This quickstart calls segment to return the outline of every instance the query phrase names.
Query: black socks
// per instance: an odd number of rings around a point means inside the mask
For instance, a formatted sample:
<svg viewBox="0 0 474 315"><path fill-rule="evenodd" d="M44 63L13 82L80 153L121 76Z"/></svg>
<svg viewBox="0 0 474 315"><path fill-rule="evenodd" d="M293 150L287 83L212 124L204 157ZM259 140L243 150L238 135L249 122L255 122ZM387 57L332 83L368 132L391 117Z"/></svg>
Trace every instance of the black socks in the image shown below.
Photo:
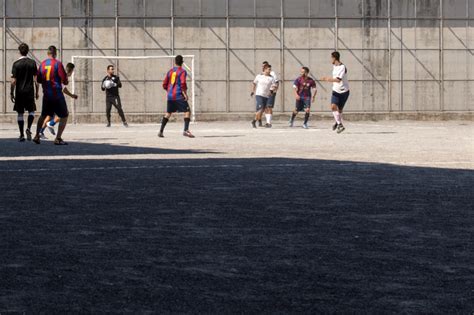
<svg viewBox="0 0 474 315"><path fill-rule="evenodd" d="M184 131L188 131L189 130L190 118L184 118Z"/></svg>
<svg viewBox="0 0 474 315"><path fill-rule="evenodd" d="M305 113L304 124L307 124L308 120L310 116L310 114L309 113Z"/></svg>
<svg viewBox="0 0 474 315"><path fill-rule="evenodd" d="M27 129L31 130L31 127L33 123L34 117L33 115L28 115L27 124L28 128Z"/></svg>
<svg viewBox="0 0 474 315"><path fill-rule="evenodd" d="M163 117L162 120L161 125L160 132L163 132L167 123L168 123L169 119L165 117Z"/></svg>

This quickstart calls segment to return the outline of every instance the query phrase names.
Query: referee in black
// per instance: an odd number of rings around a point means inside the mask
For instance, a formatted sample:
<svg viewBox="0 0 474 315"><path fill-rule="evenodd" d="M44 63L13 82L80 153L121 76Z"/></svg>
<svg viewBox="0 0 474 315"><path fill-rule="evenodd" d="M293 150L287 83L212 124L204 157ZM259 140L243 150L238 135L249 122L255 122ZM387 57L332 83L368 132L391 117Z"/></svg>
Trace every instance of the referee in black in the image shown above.
<svg viewBox="0 0 474 315"><path fill-rule="evenodd" d="M19 142L25 142L24 127L24 115L25 111L28 111L28 116L26 134L28 141L31 141L32 137L31 126L32 126L36 109L35 99L39 98L38 88L39 88L38 84L36 80L37 74L37 66L35 61L27 57L29 50L28 44L22 43L18 47L21 57L13 63L11 77L11 89L10 96L11 100L14 104L14 110L18 114L17 119L20 133Z"/></svg>
<svg viewBox="0 0 474 315"><path fill-rule="evenodd" d="M107 74L102 81L101 87L102 91L106 91L106 114L108 123L106 127L111 127L111 110L113 105L117 109L118 113L122 120L124 126L128 128L128 125L122 108L121 101L119 94L119 90L122 86L119 76L116 76L114 72L114 65L108 65L107 70Z"/></svg>

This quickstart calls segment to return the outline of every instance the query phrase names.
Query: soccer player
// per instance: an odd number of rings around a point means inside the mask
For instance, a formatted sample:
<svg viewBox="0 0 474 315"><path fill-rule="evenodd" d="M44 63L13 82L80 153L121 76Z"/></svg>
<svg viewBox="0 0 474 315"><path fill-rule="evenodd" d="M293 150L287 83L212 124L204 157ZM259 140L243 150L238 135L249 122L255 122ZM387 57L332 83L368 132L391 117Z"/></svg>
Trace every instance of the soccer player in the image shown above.
<svg viewBox="0 0 474 315"><path fill-rule="evenodd" d="M127 122L122 108L119 90L122 86L119 76L116 76L114 72L114 65L107 65L107 74L102 81L101 87L102 91L106 91L106 115L108 123L106 127L111 127L111 111L113 105L116 108L124 126L129 127Z"/></svg>
<svg viewBox="0 0 474 315"><path fill-rule="evenodd" d="M36 144L40 144L40 131L47 116L57 115L59 118L59 125L57 135L54 144L57 145L68 145L62 138L62 135L66 126L69 114L63 91L63 85L68 85L68 78L62 62L56 59L57 53L57 48L54 46L50 46L47 52L48 58L42 62L38 70L37 81L42 84L43 98L42 112L38 122L36 134L33 140Z"/></svg>
<svg viewBox="0 0 474 315"><path fill-rule="evenodd" d="M272 85L270 97L268 99L267 106L265 110L265 115L267 123L267 124L271 125L272 121L272 117L274 105L275 105L276 95L279 85L279 80L276 74L272 69L270 73L274 80L274 84ZM262 70L267 65L269 65L270 64L266 61L265 60L262 64ZM262 121L260 118L259 123L259 127L262 127ZM262 72L263 73L264 69Z"/></svg>
<svg viewBox="0 0 474 315"><path fill-rule="evenodd" d="M290 119L289 124L290 127L293 127L295 116L301 111L305 110L305 115L304 119L303 128L308 129L308 122L310 114L311 103L315 101L316 93L317 95L316 85L315 81L308 75L310 71L308 67L302 67L301 71L301 75L295 80L293 86L295 94L296 102L295 108ZM313 95L312 90L315 90Z"/></svg>
<svg viewBox="0 0 474 315"><path fill-rule="evenodd" d="M44 135L44 130L47 128L54 136L55 134L54 126L59 122L59 118L56 116L47 116L43 125L40 132L40 138L43 139L47 139ZM66 72L68 79L73 73L75 68L75 64L69 63L66 66ZM68 96L74 99L78 99L78 96L70 92L66 87L63 88L63 93Z"/></svg>
<svg viewBox="0 0 474 315"><path fill-rule="evenodd" d="M38 99L39 97L38 89L39 87L36 81L37 69L35 61L27 57L29 50L28 44L22 43L18 47L21 57L12 65L11 82L11 100L14 104L14 109L17 113L17 120L20 133L19 142L25 142L24 131L24 118L23 116L26 109L28 112L28 117L26 133L28 141L32 141L32 136L31 127L33 123L36 109L35 98Z"/></svg>
<svg viewBox="0 0 474 315"><path fill-rule="evenodd" d="M165 114L162 119L161 127L157 137L164 137L163 132L172 114L176 112L184 112L184 130L183 135L190 138L194 138L194 135L190 132L189 128L191 111L188 103L187 86L186 80L187 76L187 73L182 66L184 62L183 56L179 55L175 57L175 66L167 72L163 82L163 89L167 91L167 109Z"/></svg>
<svg viewBox="0 0 474 315"><path fill-rule="evenodd" d="M333 84L332 91L331 104L331 108L335 121L332 129L337 130L337 134L343 132L345 128L342 123L342 115L344 107L348 99L350 93L347 75L347 69L345 65L340 61L340 53L336 51L331 53L331 61L333 65L332 77L324 77L320 80L334 83Z"/></svg>
<svg viewBox="0 0 474 315"><path fill-rule="evenodd" d="M270 75L271 71L271 65L265 65L263 74L257 75L253 82L251 96L252 98L255 94L256 100L256 110L255 119L251 123L253 128L257 128L256 122L260 120L263 112L265 111L268 104L269 99L272 93L271 89L275 82L274 78ZM267 118L266 128L270 128L272 127Z"/></svg>

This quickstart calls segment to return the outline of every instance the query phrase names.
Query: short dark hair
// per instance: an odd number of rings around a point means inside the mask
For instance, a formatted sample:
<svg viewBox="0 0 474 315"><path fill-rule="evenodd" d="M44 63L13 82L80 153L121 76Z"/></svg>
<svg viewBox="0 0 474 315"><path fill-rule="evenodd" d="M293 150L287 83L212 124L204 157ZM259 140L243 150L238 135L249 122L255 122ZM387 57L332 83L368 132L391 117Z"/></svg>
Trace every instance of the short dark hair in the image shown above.
<svg viewBox="0 0 474 315"><path fill-rule="evenodd" d="M179 66L183 66L182 65L184 61L183 60L183 56L181 55L177 55L175 58L175 64Z"/></svg>
<svg viewBox="0 0 474 315"><path fill-rule="evenodd" d="M270 64L266 63L266 65L265 63L263 68L265 69L270 68L270 70L272 66Z"/></svg>
<svg viewBox="0 0 474 315"><path fill-rule="evenodd" d="M262 65L263 63L263 65L267 65L270 63L267 61L263 61Z"/></svg>
<svg viewBox="0 0 474 315"><path fill-rule="evenodd" d="M18 48L19 51L22 56L26 56L28 54L29 50L29 46L25 43L21 43Z"/></svg>
<svg viewBox="0 0 474 315"><path fill-rule="evenodd" d="M339 61L340 59L340 53L336 51L335 51L331 53L331 56L337 60Z"/></svg>
<svg viewBox="0 0 474 315"><path fill-rule="evenodd" d="M69 69L73 70L75 67L76 66L72 63L67 63L66 68Z"/></svg>
<svg viewBox="0 0 474 315"><path fill-rule="evenodd" d="M54 57L58 56L57 55L57 48L53 45L52 45L48 47L48 54L50 54Z"/></svg>
<svg viewBox="0 0 474 315"><path fill-rule="evenodd" d="M108 71L110 68L114 68L114 65L108 65L107 68Z"/></svg>
<svg viewBox="0 0 474 315"><path fill-rule="evenodd" d="M305 66L301 68L307 73L311 72L309 71L311 70L307 67Z"/></svg>

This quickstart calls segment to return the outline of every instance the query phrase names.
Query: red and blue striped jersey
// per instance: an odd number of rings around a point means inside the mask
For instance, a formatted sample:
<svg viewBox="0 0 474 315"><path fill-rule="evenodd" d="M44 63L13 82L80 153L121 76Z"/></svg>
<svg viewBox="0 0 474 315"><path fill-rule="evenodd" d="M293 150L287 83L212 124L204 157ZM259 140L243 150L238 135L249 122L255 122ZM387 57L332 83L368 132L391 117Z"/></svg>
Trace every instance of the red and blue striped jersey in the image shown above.
<svg viewBox="0 0 474 315"><path fill-rule="evenodd" d="M63 84L66 85L68 84L68 78L66 72L62 63L58 59L50 58L45 60L41 63L39 68L37 77L38 83L42 84L43 93L45 98L53 100L56 100L64 96L63 91Z"/></svg>
<svg viewBox="0 0 474 315"><path fill-rule="evenodd" d="M163 87L167 92L167 96L168 100L180 100L184 99L183 92L187 92L187 83L186 85L187 72L181 67L176 66L169 70L163 82Z"/></svg>
<svg viewBox="0 0 474 315"><path fill-rule="evenodd" d="M316 88L316 83L311 77L307 77L305 78L301 76L294 81L294 83L293 87L297 89L297 92L301 99L307 100L311 99L312 94L311 90L312 88Z"/></svg>

